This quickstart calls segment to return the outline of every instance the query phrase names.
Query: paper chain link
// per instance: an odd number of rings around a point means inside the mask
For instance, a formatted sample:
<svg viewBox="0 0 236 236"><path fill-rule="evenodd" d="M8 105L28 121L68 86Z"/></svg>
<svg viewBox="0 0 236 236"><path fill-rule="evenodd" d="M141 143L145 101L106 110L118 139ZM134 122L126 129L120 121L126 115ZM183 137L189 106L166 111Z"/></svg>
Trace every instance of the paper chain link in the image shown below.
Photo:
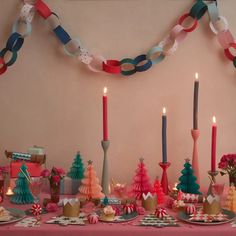
<svg viewBox="0 0 236 236"><path fill-rule="evenodd" d="M106 72L112 74L121 74L125 76L130 76L137 72L142 72L150 69L152 65L157 64L164 60L168 56L173 54L177 50L179 45L186 38L187 34L195 30L198 26L198 22L208 9L210 20L210 27L214 34L215 33L220 44L223 48L226 56L229 60L233 61L234 66L236 67L236 57L230 52L230 48L236 49L236 44L231 32L229 31L227 21L224 17L219 15L217 5L217 1L210 0L206 3L202 0L197 0L188 13L183 14L178 20L176 25L172 29L169 34L158 44L154 46L145 54L139 55L133 59L131 58L125 58L119 61L111 59L107 60L102 56L91 54L87 49L83 47L79 38L71 38L67 31L62 27L59 16L51 10L43 0L24 0L24 4L21 10L20 16L13 26L12 34L10 35L5 48L0 51L0 74L2 74L6 71L8 66L14 64L17 58L17 53L22 46L25 38L31 33L31 23L34 17L35 11L48 22L54 34L63 45L64 50L67 55L78 58L82 63L86 64L91 71L96 72ZM17 32L18 25L22 23L25 24L25 32L21 34ZM184 27L183 24L187 18L191 18L192 24L188 27ZM7 62L5 62L4 57L9 50L12 54L11 59Z"/></svg>
<svg viewBox="0 0 236 236"><path fill-rule="evenodd" d="M34 6L28 3L24 2L24 4L21 10L19 18L14 23L12 28L12 32L7 41L5 48L3 48L0 52L0 75L7 71L7 68L15 63L17 59L18 53L18 52L21 48L22 47L24 42L24 38L28 36L31 32L31 23L34 17L35 9L34 11ZM19 24L22 24L22 22L25 26L25 32L21 34L17 32ZM6 62L5 60L5 56L9 51L11 54L11 58Z"/></svg>
<svg viewBox="0 0 236 236"><path fill-rule="evenodd" d="M235 40L230 30L229 31L228 23L225 17L219 15L219 12L217 6L215 2L213 2L208 4L208 11L210 19L210 23L209 24L210 28L212 31L216 36L219 43L224 50L225 55L229 60L233 62L234 67L236 67L236 56L233 55L230 50L232 48L236 49L236 45Z"/></svg>

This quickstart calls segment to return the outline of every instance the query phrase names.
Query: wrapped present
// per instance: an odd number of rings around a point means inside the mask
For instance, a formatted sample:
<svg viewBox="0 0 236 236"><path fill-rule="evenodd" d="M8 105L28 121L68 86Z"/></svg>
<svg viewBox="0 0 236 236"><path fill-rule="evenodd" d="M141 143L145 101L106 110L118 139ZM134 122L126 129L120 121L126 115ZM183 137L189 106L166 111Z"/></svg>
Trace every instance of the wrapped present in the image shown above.
<svg viewBox="0 0 236 236"><path fill-rule="evenodd" d="M42 169L40 164L38 163L26 162L25 164L27 167L27 169L31 177L39 177L41 174ZM22 165L22 161L12 161L10 164L10 177L12 178L14 178L18 177L18 173L20 172L20 169Z"/></svg>
<svg viewBox="0 0 236 236"><path fill-rule="evenodd" d="M65 177L61 180L60 189L60 194L66 195L67 194L76 194L78 193L78 189L80 185L81 180L73 179L70 178L66 176L67 177Z"/></svg>
<svg viewBox="0 0 236 236"><path fill-rule="evenodd" d="M150 211L154 210L156 209L157 201L156 194L151 194L149 191L147 194L143 193L142 198L142 207L146 208L145 209L145 210Z"/></svg>

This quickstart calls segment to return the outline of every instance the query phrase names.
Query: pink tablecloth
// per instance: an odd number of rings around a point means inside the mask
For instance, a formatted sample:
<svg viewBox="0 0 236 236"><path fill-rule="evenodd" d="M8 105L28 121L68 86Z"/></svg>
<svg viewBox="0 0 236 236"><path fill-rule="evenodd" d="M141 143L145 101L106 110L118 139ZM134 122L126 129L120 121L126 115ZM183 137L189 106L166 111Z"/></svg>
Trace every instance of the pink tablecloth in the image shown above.
<svg viewBox="0 0 236 236"><path fill-rule="evenodd" d="M40 227L31 228L15 227L14 224L4 225L0 226L0 236L66 236L120 236L156 236L158 233L158 236L169 236L175 234L178 236L236 236L236 228L232 228L231 224L228 223L223 225L215 226L198 226L184 223L180 222L180 227L173 227L159 228L143 227L131 225L124 225L119 223L113 224L108 224L99 222L99 223L95 225L75 226L62 226L42 223ZM5 200L3 204L4 207L7 207L23 209L27 209L31 206L23 205L14 205ZM46 214L42 216L42 220L45 221L57 214ZM140 217L134 221L138 221L141 217ZM61 213L59 212L56 213L59 214Z"/></svg>

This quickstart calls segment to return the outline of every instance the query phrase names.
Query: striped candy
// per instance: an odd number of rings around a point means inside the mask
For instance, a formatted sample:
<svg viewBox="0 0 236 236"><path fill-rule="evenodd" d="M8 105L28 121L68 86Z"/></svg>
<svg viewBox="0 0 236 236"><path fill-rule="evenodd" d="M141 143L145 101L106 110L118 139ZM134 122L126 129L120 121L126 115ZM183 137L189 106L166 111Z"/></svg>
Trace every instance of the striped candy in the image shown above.
<svg viewBox="0 0 236 236"><path fill-rule="evenodd" d="M41 214L42 212L42 208L40 204L33 204L31 208L31 213L35 216L37 216Z"/></svg>
<svg viewBox="0 0 236 236"><path fill-rule="evenodd" d="M136 208L134 204L128 204L124 205L123 209L126 214L130 214L135 211Z"/></svg>
<svg viewBox="0 0 236 236"><path fill-rule="evenodd" d="M165 208L157 208L155 212L156 217L160 219L162 219L167 216L167 213Z"/></svg>
<svg viewBox="0 0 236 236"><path fill-rule="evenodd" d="M195 213L196 212L196 208L194 204L189 204L188 206L187 204L186 210L186 214L191 215Z"/></svg>
<svg viewBox="0 0 236 236"><path fill-rule="evenodd" d="M96 224L98 222L99 218L99 216L95 213L91 213L93 214L89 214L87 218L88 218L88 222L91 224Z"/></svg>

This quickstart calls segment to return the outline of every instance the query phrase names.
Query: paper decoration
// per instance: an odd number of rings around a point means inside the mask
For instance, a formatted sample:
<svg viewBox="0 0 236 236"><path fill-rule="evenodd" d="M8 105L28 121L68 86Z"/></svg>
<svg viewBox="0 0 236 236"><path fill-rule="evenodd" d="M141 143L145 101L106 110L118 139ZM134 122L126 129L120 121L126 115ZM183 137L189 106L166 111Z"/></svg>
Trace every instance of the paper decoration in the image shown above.
<svg viewBox="0 0 236 236"><path fill-rule="evenodd" d="M217 222L224 221L228 220L228 219L227 215L221 213L217 214L205 214L203 210L201 209L195 213L191 215L190 216L189 220L191 221L208 222Z"/></svg>
<svg viewBox="0 0 236 236"><path fill-rule="evenodd" d="M142 198L142 206L146 209L144 210L151 211L156 209L157 201L155 192L154 194L152 194L149 192L146 194L143 193Z"/></svg>
<svg viewBox="0 0 236 236"><path fill-rule="evenodd" d="M144 159L142 158L140 158L139 162L138 167L135 172L135 175L133 179L132 190L132 194L137 200L141 200L143 192L145 194L147 194L149 191L150 193L152 189L148 174L147 175L147 170L144 163Z"/></svg>
<svg viewBox="0 0 236 236"><path fill-rule="evenodd" d="M87 218L89 223L92 224L96 224L99 220L99 216L95 213L91 213L93 214L89 214Z"/></svg>
<svg viewBox="0 0 236 236"><path fill-rule="evenodd" d="M225 205L226 209L227 209L236 213L236 189L233 184L232 184L229 189L226 201L225 200Z"/></svg>
<svg viewBox="0 0 236 236"><path fill-rule="evenodd" d="M41 222L37 219L33 217L27 217L20 221L15 224L15 227L27 227L25 228L39 227L41 224Z"/></svg>
<svg viewBox="0 0 236 236"><path fill-rule="evenodd" d="M64 47L66 54L77 57L81 62L88 66L92 71L99 72L104 71L113 74L118 74L120 73L125 76L133 75L135 73L145 71L152 67L152 65L160 63L167 56L171 55L177 50L180 43L185 39L188 34L197 28L199 19L204 15L207 10L209 11L210 21L210 27L214 34L216 34L219 42L223 48L226 56L229 60L233 61L233 64L236 68L236 61L233 54L229 50L231 47L236 48L235 41L232 34L228 28L228 24L226 19L219 15L217 5L214 1L207 5L204 1L196 1L188 13L183 14L177 21L173 28L171 29L169 34L160 42L149 50L146 54L142 54L134 58L125 58L120 61L118 60L99 60L101 69L96 69L92 64L103 56L92 55L87 49L83 47L81 41L71 38L70 35L62 28L61 23L52 28L53 31ZM26 32L22 35L19 34L17 41L21 41L21 46L16 47L14 41L12 44L19 50L24 41L21 39L27 36L31 31L31 24L34 14L34 7L39 15L49 23L50 23L49 19L53 16L57 15L41 0L39 0L32 6L26 3L21 10L20 19L13 25L13 32L18 34L16 31L20 20L26 24L27 28ZM14 56L10 61L6 62L4 56L7 50L12 51L8 49L9 47L9 40L11 43L11 35L5 47L1 52L0 63L2 66L0 70L0 74L2 74L6 71L8 66L12 65L16 60L18 51L14 50ZM193 24L190 27L186 28L182 25L186 19L192 17ZM67 45L74 41L79 41L76 46L72 51L68 52ZM219 25L223 21L223 27L215 29L215 25ZM131 65L132 69L126 70L127 65ZM154 57L154 56L158 51L158 55ZM140 65L143 60L145 63Z"/></svg>
<svg viewBox="0 0 236 236"><path fill-rule="evenodd" d="M175 218L169 215L162 219L157 218L155 214L150 214L143 217L138 225L141 226L142 226L161 227L169 227L180 226L177 224L177 220L175 220Z"/></svg>
<svg viewBox="0 0 236 236"><path fill-rule="evenodd" d="M196 178L194 175L191 165L189 162L191 160L187 159L185 160L184 169L181 171L182 175L179 179L180 183L177 185L177 189L181 190L182 192L187 193L200 194L199 190L199 186L196 182L197 179Z"/></svg>
<svg viewBox="0 0 236 236"><path fill-rule="evenodd" d="M157 177L154 183L153 189L153 193L155 193L157 197L157 203L160 204L164 203L165 199L165 195L162 188L160 183L158 177Z"/></svg>
<svg viewBox="0 0 236 236"><path fill-rule="evenodd" d="M63 216L70 217L78 217L80 213L80 203L78 199L73 198L71 199L63 199Z"/></svg>
<svg viewBox="0 0 236 236"><path fill-rule="evenodd" d="M81 226L85 225L84 220L84 215L80 214L80 216L78 217L67 217L63 216L57 217L52 217L50 220L46 221L46 223L51 224L58 224L63 226L72 225L83 225Z"/></svg>
<svg viewBox="0 0 236 236"><path fill-rule="evenodd" d="M88 164L87 168L84 174L84 179L82 179L81 184L79 188L79 197L83 197L89 200L93 199L100 198L104 197L104 194L101 192L102 190L101 186L99 184L99 180L96 175L96 173L93 166L92 161L89 161Z"/></svg>
<svg viewBox="0 0 236 236"><path fill-rule="evenodd" d="M203 212L206 214L212 215L216 215L220 213L221 211L220 197L216 195L212 195L210 192L206 197L204 202L203 203Z"/></svg>
<svg viewBox="0 0 236 236"><path fill-rule="evenodd" d="M198 194L182 193L181 197L181 201L182 200L186 203L202 203L203 201L203 195Z"/></svg>
<svg viewBox="0 0 236 236"><path fill-rule="evenodd" d="M14 194L10 199L12 203L21 204L27 204L35 202L32 194L30 191L29 187L29 183L26 177L28 174L26 165L23 164L21 167L22 171L20 171L18 175L18 179L16 181L16 185L14 189L13 190Z"/></svg>
<svg viewBox="0 0 236 236"><path fill-rule="evenodd" d="M68 171L67 176L71 178L72 179L80 180L83 179L84 175L84 167L83 162L81 157L80 152L78 152L73 162L69 172Z"/></svg>

